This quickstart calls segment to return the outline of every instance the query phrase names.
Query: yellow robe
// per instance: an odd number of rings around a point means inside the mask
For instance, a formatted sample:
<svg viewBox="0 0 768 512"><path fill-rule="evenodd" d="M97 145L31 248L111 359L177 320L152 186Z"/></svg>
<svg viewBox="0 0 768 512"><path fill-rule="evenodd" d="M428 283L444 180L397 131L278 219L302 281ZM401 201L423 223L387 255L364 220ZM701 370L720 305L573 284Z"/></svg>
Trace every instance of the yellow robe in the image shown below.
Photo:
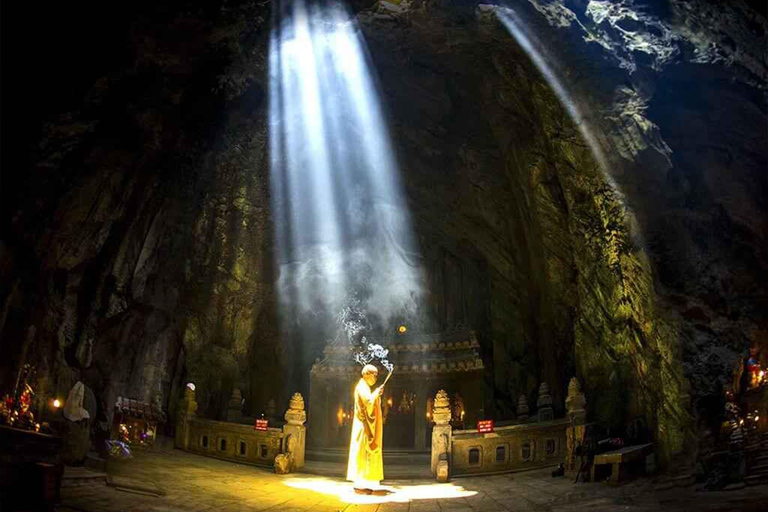
<svg viewBox="0 0 768 512"><path fill-rule="evenodd" d="M354 391L354 417L352 426L347 474L347 480L380 482L383 478L382 440L383 434L383 423L380 397L375 397L367 383L361 378Z"/></svg>

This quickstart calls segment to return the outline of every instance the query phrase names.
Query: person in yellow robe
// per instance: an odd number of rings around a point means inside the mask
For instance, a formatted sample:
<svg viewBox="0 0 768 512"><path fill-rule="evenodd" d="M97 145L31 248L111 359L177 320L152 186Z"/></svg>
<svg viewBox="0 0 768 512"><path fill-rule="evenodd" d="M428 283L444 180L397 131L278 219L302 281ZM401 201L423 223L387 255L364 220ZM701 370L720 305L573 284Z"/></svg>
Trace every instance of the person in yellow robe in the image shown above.
<svg viewBox="0 0 768 512"><path fill-rule="evenodd" d="M362 370L362 377L354 390L354 415L351 434L347 476L347 480L353 481L355 492L369 494L378 489L383 476L382 439L383 435L383 421L381 405L381 395L383 391L383 385L373 390L379 372L374 365L366 365Z"/></svg>

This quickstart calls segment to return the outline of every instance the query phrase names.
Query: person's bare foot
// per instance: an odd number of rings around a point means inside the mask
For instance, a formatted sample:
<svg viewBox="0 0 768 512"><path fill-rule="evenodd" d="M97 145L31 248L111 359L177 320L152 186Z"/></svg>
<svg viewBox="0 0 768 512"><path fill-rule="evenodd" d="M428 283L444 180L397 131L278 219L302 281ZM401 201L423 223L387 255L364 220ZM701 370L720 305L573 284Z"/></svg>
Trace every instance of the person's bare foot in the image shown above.
<svg viewBox="0 0 768 512"><path fill-rule="evenodd" d="M355 493L358 494L366 495L370 495L374 492L370 489L354 488Z"/></svg>

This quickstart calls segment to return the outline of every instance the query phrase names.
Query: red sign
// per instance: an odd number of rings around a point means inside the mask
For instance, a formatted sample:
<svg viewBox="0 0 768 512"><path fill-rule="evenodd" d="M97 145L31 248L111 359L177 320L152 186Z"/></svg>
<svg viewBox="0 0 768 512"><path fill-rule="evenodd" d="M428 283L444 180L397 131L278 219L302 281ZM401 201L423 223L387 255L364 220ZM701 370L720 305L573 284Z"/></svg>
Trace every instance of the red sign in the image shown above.
<svg viewBox="0 0 768 512"><path fill-rule="evenodd" d="M267 431L268 429L268 420L266 419L256 419L255 424L255 430L260 431Z"/></svg>
<svg viewBox="0 0 768 512"><path fill-rule="evenodd" d="M479 420L477 423L477 427L478 433L490 433L494 431L494 427L493 420Z"/></svg>

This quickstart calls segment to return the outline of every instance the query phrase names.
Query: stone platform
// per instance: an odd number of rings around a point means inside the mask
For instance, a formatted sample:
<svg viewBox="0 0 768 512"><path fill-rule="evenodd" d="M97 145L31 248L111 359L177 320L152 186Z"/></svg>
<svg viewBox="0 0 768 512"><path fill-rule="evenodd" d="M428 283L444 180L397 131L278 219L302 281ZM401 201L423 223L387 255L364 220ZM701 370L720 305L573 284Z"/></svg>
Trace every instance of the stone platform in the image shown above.
<svg viewBox="0 0 768 512"><path fill-rule="evenodd" d="M431 453L427 451L403 450L385 450L383 456L386 479L431 479L430 464ZM333 477L344 478L346 474L348 455L348 449L324 449L322 450L307 450L306 455L305 465L301 472L310 474Z"/></svg>
<svg viewBox="0 0 768 512"><path fill-rule="evenodd" d="M128 463L119 466L119 474L109 473L132 486L113 487L87 478L65 479L62 488L62 502L58 512L243 512L247 511L294 512L388 512L393 511L426 512L468 511L483 512L611 512L619 510L633 512L680 511L714 512L739 511L743 512L762 511L768 496L768 486L764 485L749 488L748 492L695 492L694 486L678 487L662 491L657 490L660 483L669 480L668 476L640 479L618 487L611 487L601 484L574 484L563 478L552 479L548 470L492 476L463 478L446 484L439 484L432 480L389 480L384 482L394 493L388 496L360 496L353 493L349 482L327 476L305 475L277 475L266 469L214 459L176 450L140 453ZM146 492L159 487L163 494Z"/></svg>

